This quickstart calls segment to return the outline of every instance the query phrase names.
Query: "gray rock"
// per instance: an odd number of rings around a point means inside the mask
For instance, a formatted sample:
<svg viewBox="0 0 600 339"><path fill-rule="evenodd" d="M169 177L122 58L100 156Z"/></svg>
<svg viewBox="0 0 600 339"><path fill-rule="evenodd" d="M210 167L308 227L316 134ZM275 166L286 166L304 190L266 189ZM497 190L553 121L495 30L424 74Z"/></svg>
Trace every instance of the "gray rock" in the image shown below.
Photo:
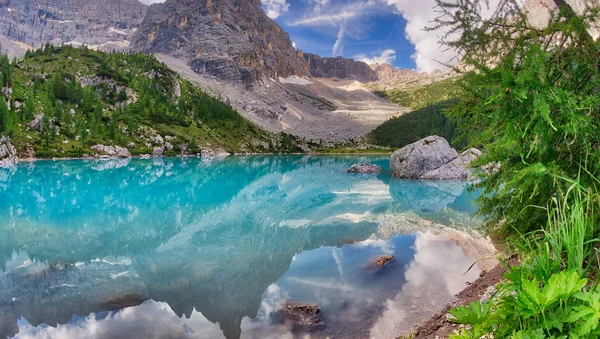
<svg viewBox="0 0 600 339"><path fill-rule="evenodd" d="M426 173L434 170L448 163L458 157L457 153L444 138L437 136L430 136L406 146L392 154L390 161L390 168L393 176L403 178L417 179L422 177Z"/></svg>
<svg viewBox="0 0 600 339"><path fill-rule="evenodd" d="M127 47L127 43L143 19L148 7L136 0L105 0L101 1L85 0L57 1L33 0L2 0L0 4L0 35L4 35L9 39L25 43L36 48L47 42L57 45L64 43L95 45L106 51L114 49L123 49Z"/></svg>
<svg viewBox="0 0 600 339"><path fill-rule="evenodd" d="M304 303L300 303L285 301L282 305L279 313L284 323L294 330L315 330L325 325L324 324L321 318L321 311L319 307L315 305Z"/></svg>
<svg viewBox="0 0 600 339"><path fill-rule="evenodd" d="M472 170L468 167L471 162L483 154L478 149L472 148L463 152L460 156L449 144L444 138L437 136L430 136L407 146L393 153L390 163L392 175L401 178L437 180L463 180L468 179L472 174Z"/></svg>
<svg viewBox="0 0 600 339"><path fill-rule="evenodd" d="M368 82L378 80L377 74L369 65L363 62L339 57L321 57L317 55L309 53L303 53L303 56L308 63L310 72L313 77L324 78L333 78L357 80L363 82Z"/></svg>
<svg viewBox="0 0 600 339"><path fill-rule="evenodd" d="M43 125L44 115L42 114L38 114L40 115L36 115L32 121L28 123L28 126L32 129L39 131L40 131L43 129Z"/></svg>
<svg viewBox="0 0 600 339"><path fill-rule="evenodd" d="M91 149L100 153L100 156L108 157L125 158L129 158L132 156L131 155L127 149L119 146L109 146L99 145L95 145L91 147Z"/></svg>
<svg viewBox="0 0 600 339"><path fill-rule="evenodd" d="M9 136L0 136L0 167L8 167L12 166L18 162L18 159L15 147L11 144Z"/></svg>
<svg viewBox="0 0 600 339"><path fill-rule="evenodd" d="M472 170L468 168L470 163L481 155L481 151L475 148L470 149L465 151L459 156L450 162L432 171L428 172L421 176L421 179L446 180L467 180L472 174Z"/></svg>
<svg viewBox="0 0 600 339"><path fill-rule="evenodd" d="M164 146L167 151L171 151L173 149L173 145L169 142L165 142L165 146Z"/></svg>
<svg viewBox="0 0 600 339"><path fill-rule="evenodd" d="M163 3L156 3L149 7L146 16L131 43L131 47L135 50L150 53L163 53L184 60L189 60L189 64L196 73L212 76L219 80L243 85L247 88L252 88L255 84L268 78L287 77L291 75L308 75L308 66L306 60L294 48L288 34L274 21L268 17L262 9L260 1L235 1L231 0L211 1L170 0Z"/></svg>
<svg viewBox="0 0 600 339"><path fill-rule="evenodd" d="M164 147L155 147L153 150L152 155L155 156L162 156L164 152Z"/></svg>
<svg viewBox="0 0 600 339"><path fill-rule="evenodd" d="M362 163L360 164L354 164L349 168L348 168L347 172L350 173L367 174L380 173L382 170L380 166L367 163Z"/></svg>
<svg viewBox="0 0 600 339"><path fill-rule="evenodd" d="M164 140L160 134L159 134L152 136L150 139L153 143L162 145L164 144Z"/></svg>

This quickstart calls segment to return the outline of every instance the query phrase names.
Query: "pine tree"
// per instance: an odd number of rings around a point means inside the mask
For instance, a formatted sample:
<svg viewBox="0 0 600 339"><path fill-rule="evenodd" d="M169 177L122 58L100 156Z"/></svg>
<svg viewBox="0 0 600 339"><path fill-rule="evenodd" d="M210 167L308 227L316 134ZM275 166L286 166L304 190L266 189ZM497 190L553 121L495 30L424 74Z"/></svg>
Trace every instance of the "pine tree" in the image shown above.
<svg viewBox="0 0 600 339"><path fill-rule="evenodd" d="M502 0L493 14L483 20L482 10L486 5L483 0L458 0L452 3L442 0L436 0L442 14L431 29L445 28L448 32L442 39L446 46L457 51L466 71L461 80L460 102L452 111L452 117L472 139L474 145L485 148L484 156L477 161L477 165L501 163L500 171L483 175L480 185L485 190L480 199L480 212L485 216L489 227L503 226L507 232L534 230L545 224L546 212L533 206L546 207L556 193L564 189L564 181L554 179L558 177L574 178L581 174L584 185L595 185L592 175L600 176L600 98L597 85L600 81L600 61L597 57L600 43L590 38L587 23L597 20L599 11L597 4L590 2L584 13L577 14L563 1L555 1L560 10L552 13L548 26L542 29L533 27L518 0Z"/></svg>

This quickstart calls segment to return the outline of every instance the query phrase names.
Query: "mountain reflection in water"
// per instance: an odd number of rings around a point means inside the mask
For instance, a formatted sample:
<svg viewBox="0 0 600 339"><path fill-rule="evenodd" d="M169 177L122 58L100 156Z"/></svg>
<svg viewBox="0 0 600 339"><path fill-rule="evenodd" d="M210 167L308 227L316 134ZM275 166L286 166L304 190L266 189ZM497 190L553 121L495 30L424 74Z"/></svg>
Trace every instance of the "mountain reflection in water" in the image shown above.
<svg viewBox="0 0 600 339"><path fill-rule="evenodd" d="M348 175L344 170L353 163L367 160L389 168L387 157L276 156L270 157L232 157L207 163L194 158L141 160L36 162L0 171L0 336L68 338L87 337L92 328L96 338L126 337L254 338L291 336L290 330L272 319L283 299L319 304L326 327L311 336L392 337L444 305L465 283L478 275L477 269L463 275L476 258L468 256L442 232L448 226L467 229L478 222L470 217L472 195L466 195L464 182L421 182L392 179L387 171L377 176ZM363 268L369 259L388 252L397 258L376 273ZM123 296L135 296L132 307Z"/></svg>

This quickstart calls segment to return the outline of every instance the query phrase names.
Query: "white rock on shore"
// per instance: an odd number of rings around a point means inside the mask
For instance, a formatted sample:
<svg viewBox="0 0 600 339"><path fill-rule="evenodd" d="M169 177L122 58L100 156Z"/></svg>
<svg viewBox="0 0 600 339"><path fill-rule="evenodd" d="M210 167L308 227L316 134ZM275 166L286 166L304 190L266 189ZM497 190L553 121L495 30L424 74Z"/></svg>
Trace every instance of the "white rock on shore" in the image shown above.
<svg viewBox="0 0 600 339"><path fill-rule="evenodd" d="M0 167L9 167L15 165L18 161L18 159L15 147L11 144L9 136L2 136L0 139Z"/></svg>
<svg viewBox="0 0 600 339"><path fill-rule="evenodd" d="M131 156L130 152L125 148L118 146L107 146L99 144L100 145L95 145L90 148L92 150L96 151L100 153L99 155L102 156L102 155L110 157L121 158L130 158Z"/></svg>

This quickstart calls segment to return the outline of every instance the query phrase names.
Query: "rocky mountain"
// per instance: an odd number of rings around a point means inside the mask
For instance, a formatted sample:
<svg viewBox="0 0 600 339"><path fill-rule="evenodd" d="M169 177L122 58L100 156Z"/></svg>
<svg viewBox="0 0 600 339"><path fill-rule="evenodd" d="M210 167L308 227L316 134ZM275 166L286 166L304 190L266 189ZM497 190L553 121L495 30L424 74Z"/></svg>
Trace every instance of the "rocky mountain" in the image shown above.
<svg viewBox="0 0 600 339"><path fill-rule="evenodd" d="M196 73L210 76L223 81L241 84L251 89L257 82L263 82L270 78L309 75L307 64L300 54L296 52L287 33L265 14L261 7L260 0L202 0L198 1L182 0L168 0L164 3L150 6L146 16L132 42L132 49L149 53L162 53L186 61Z"/></svg>
<svg viewBox="0 0 600 339"><path fill-rule="evenodd" d="M300 51L308 63L309 69L311 76L321 78L332 78L356 80L364 83L366 82L375 81L379 79L377 71L370 68L366 63L340 57L321 57L317 55L309 53L303 53Z"/></svg>
<svg viewBox="0 0 600 339"><path fill-rule="evenodd" d="M342 58L324 58L297 50L293 47L289 36L277 23L266 16L259 0L168 0L163 3L146 6L135 0L112 0L93 2L89 0L0 0L0 45L12 56L22 54L28 44L36 48L45 43L78 45L85 44L93 49L108 50L130 50L155 54L158 59L203 90L230 105L247 119L272 132L286 132L315 141L324 140L340 141L357 138L392 117L407 110L372 93L384 86L395 88L410 83L432 82L438 79L438 75L431 77L411 71L399 71L388 65L373 68L363 62Z"/></svg>
<svg viewBox="0 0 600 339"><path fill-rule="evenodd" d="M11 40L3 36L0 36L0 54L6 54L11 60L15 57L22 57L28 49L32 49L32 47L26 44L17 41Z"/></svg>
<svg viewBox="0 0 600 339"><path fill-rule="evenodd" d="M438 70L431 72L420 72L410 69L398 69L386 63L384 64L376 64L370 65L370 67L376 75L376 81L374 85L379 89L398 89L402 87L419 86L427 85L433 83L438 82L454 75L452 71L443 72Z"/></svg>
<svg viewBox="0 0 600 339"><path fill-rule="evenodd" d="M0 0L0 33L9 39L21 42L36 47L48 42L58 45L62 43L77 45L83 44L105 50L124 49L128 47L130 38L144 18L147 7L136 0L103 0L99 1L89 0Z"/></svg>

